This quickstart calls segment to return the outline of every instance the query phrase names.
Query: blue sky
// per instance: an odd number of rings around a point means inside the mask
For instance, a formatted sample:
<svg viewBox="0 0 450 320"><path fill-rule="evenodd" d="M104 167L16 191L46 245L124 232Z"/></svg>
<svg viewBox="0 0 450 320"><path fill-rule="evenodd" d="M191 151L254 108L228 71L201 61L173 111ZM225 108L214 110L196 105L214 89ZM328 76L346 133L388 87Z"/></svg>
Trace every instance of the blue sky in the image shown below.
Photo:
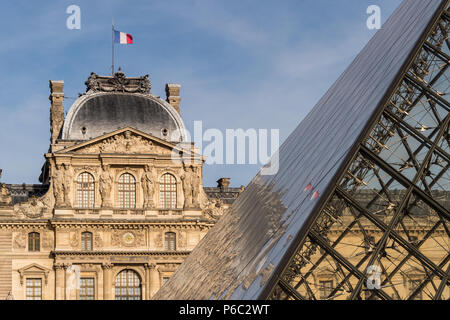
<svg viewBox="0 0 450 320"><path fill-rule="evenodd" d="M121 66L126 75L135 76L149 74L154 94L164 96L164 83L181 83L181 113L187 127L191 131L195 120L203 120L203 129L250 128L280 129L281 142L287 137L376 32L366 27L368 5L379 5L383 23L399 4L401 0L301 0L265 1L250 0L158 1L41 1L3 1L0 13L0 35L3 41L0 51L2 74L0 81L0 166L3 170L2 183L37 183L44 157L49 145L49 95L48 80L65 80L66 112L79 93L85 91L84 82L91 72L109 75L111 62L111 21L114 16L116 29L133 35L135 44L127 46L116 45L116 66ZM247 185L260 168L260 165L204 165L204 186L214 186L219 177L230 177L233 186ZM81 7L81 30L66 29L67 8L71 3Z"/></svg>

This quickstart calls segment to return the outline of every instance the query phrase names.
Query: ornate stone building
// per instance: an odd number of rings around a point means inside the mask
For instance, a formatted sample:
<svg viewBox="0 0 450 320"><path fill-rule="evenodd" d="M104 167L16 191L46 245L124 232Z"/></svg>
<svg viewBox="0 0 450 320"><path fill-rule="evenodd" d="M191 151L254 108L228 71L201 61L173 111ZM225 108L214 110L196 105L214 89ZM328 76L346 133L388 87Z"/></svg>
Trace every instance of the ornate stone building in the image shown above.
<svg viewBox="0 0 450 320"><path fill-rule="evenodd" d="M204 159L192 143L186 140L185 128L180 115L180 85L166 84L167 100L151 94L149 76L133 78L127 77L120 70L112 76L99 76L92 72L86 84L87 90L72 104L65 118L63 104L63 81L50 81L50 120L51 142L40 177L41 185L0 185L0 299L149 299L154 295L243 189L230 187L228 178L220 179L218 188L202 188L202 167Z"/></svg>

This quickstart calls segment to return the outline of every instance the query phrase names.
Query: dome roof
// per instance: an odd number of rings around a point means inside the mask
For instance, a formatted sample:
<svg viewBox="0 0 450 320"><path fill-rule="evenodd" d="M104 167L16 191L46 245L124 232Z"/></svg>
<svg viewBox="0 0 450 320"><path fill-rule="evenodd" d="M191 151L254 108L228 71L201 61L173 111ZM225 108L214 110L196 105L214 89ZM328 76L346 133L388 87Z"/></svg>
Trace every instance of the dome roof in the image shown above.
<svg viewBox="0 0 450 320"><path fill-rule="evenodd" d="M84 95L77 99L70 109L65 120L62 133L62 139L67 140L84 140L91 139L124 127L131 127L159 138L172 141L186 141L184 124L178 112L168 103L150 94L133 93L113 92L97 92Z"/></svg>

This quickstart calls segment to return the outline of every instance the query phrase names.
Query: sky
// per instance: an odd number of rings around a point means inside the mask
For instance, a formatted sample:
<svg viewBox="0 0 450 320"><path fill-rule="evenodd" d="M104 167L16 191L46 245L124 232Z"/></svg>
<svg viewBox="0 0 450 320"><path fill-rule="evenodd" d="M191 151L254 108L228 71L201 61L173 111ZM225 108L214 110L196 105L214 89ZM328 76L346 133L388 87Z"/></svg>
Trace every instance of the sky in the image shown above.
<svg viewBox="0 0 450 320"><path fill-rule="evenodd" d="M1 181L7 183L37 183L49 144L49 80L65 80L65 108L66 112L79 94L86 91L84 83L92 71L103 76L111 73L111 25L113 18L116 30L130 33L134 39L133 45L115 45L115 63L128 77L149 74L153 93L165 98L165 83L181 83L181 114L188 130L193 133L194 121L202 121L203 130L214 128L224 131L228 129L279 129L281 143L285 140L377 31L366 28L368 5L378 5L381 10L381 19L384 23L399 4L400 0L287 0L280 1L250 0L150 0L121 1L117 0L66 1L2 1L0 13L0 36L3 40L0 49L2 75L0 82L0 166L3 170ZM203 186L215 186L219 177L231 177L231 186L246 186L263 165L245 164L205 164L203 171ZM65 12L69 5L78 5L81 11L81 29L67 29L66 22L70 15Z"/></svg>

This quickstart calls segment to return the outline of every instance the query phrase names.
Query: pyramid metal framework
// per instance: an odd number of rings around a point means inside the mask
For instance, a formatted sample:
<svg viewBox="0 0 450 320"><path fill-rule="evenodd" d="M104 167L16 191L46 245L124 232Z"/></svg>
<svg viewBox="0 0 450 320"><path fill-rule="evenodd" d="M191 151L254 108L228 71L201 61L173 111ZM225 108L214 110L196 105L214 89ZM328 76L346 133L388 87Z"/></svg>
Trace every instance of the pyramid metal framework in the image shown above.
<svg viewBox="0 0 450 320"><path fill-rule="evenodd" d="M450 169L449 98L450 86L448 66L450 62L450 16L447 11L443 11L405 70L400 82L362 140L342 176L334 187L331 196L312 223L306 235L302 235L300 244L268 296L269 299L449 299L450 245ZM318 284L313 275L315 270L327 271L334 274ZM407 292L396 287L403 287L406 281L411 286ZM355 242L355 237L361 241Z"/></svg>
<svg viewBox="0 0 450 320"><path fill-rule="evenodd" d="M278 151L280 171L273 177L257 175L233 205L230 212L220 220L157 295L155 299L297 299L450 299L450 91L450 39L449 1L426 0L406 0L401 5Z"/></svg>

